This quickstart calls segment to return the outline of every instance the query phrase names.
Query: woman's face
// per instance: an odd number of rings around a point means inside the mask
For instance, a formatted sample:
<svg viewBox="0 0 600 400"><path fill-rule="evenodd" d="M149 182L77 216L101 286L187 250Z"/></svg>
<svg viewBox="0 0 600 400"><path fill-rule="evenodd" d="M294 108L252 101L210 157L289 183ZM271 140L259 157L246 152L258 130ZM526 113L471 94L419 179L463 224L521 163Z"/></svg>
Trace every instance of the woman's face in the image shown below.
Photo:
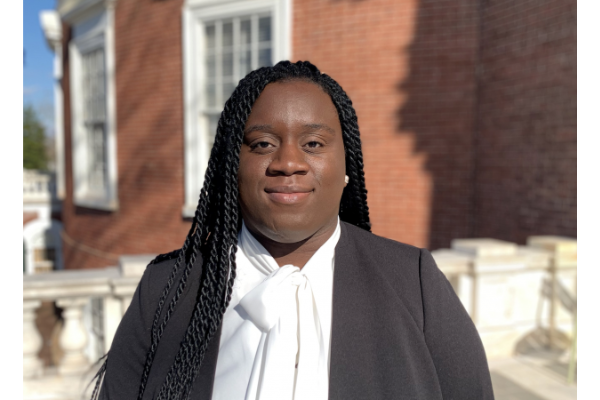
<svg viewBox="0 0 600 400"><path fill-rule="evenodd" d="M240 166L238 175L240 204L243 218L248 228L254 233L280 243L296 243L334 226L337 222L340 202L345 183L345 155L341 127L337 112L328 94L315 84L302 81L269 83L255 102L245 127L245 133L240 155Z"/></svg>

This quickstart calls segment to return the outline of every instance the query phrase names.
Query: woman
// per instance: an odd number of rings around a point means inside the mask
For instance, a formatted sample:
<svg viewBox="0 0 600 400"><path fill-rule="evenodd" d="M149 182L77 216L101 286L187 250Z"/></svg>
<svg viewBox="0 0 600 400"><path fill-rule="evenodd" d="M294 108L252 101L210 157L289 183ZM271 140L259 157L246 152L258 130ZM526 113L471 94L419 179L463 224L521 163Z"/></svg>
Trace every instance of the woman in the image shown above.
<svg viewBox="0 0 600 400"><path fill-rule="evenodd" d="M107 399L456 399L493 399L485 354L474 325L428 251L371 234L357 118L350 100L338 84L308 62L282 62L250 73L240 83L226 103L219 124L195 218L181 250L157 257L147 268L117 332L102 370L105 374L100 397Z"/></svg>

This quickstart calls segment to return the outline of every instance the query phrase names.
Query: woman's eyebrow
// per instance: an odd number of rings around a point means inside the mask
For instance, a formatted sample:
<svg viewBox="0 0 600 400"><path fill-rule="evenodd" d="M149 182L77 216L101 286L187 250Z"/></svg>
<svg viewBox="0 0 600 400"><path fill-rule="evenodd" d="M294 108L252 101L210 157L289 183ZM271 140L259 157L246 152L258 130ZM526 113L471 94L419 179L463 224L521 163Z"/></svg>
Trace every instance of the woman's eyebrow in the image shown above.
<svg viewBox="0 0 600 400"><path fill-rule="evenodd" d="M325 130L332 134L335 134L335 130L327 125L323 124L314 123L312 124L307 124L303 125L303 127L308 129L315 130Z"/></svg>
<svg viewBox="0 0 600 400"><path fill-rule="evenodd" d="M249 126L244 130L244 134L247 135L253 132L258 131L265 131L269 132L273 130L272 125L268 124L258 124ZM325 130L332 134L335 134L335 130L327 125L323 124L315 123L310 124L303 124L303 128L311 130Z"/></svg>
<svg viewBox="0 0 600 400"><path fill-rule="evenodd" d="M248 127L244 130L244 134L246 135L252 132L257 131L272 131L273 127L269 124L259 124L257 125L252 125Z"/></svg>

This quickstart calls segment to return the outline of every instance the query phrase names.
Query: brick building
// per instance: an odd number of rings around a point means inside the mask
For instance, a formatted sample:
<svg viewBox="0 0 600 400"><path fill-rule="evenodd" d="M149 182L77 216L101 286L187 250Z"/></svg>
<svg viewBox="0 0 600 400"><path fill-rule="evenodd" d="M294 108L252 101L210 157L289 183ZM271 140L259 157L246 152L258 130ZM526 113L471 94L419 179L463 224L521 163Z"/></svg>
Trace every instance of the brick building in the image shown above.
<svg viewBox="0 0 600 400"><path fill-rule="evenodd" d="M454 237L491 237L523 243L530 234L555 234L576 237L576 0L67 0L58 0L56 15L63 27L55 48L59 73L57 120L59 136L59 191L63 197L64 257L66 268L93 268L116 264L120 254L161 253L180 247L190 225L220 108L238 80L252 69L284 59L309 60L340 83L354 102L362 135L367 187L374 233L429 249L447 247Z"/></svg>

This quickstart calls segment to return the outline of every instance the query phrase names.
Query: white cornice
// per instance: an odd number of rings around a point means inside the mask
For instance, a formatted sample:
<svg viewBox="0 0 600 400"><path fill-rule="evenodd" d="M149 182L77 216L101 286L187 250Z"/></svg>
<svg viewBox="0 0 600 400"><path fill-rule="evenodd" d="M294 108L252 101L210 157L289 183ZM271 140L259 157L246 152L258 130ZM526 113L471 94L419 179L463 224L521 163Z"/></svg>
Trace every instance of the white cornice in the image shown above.
<svg viewBox="0 0 600 400"><path fill-rule="evenodd" d="M40 23L43 30L44 35L48 45L52 50L56 52L61 45L62 35L62 27L59 13L54 10L44 10L40 12Z"/></svg>
<svg viewBox="0 0 600 400"><path fill-rule="evenodd" d="M87 19L105 9L114 7L116 0L81 0L77 1L73 1L59 9L63 20L71 25L76 24Z"/></svg>

